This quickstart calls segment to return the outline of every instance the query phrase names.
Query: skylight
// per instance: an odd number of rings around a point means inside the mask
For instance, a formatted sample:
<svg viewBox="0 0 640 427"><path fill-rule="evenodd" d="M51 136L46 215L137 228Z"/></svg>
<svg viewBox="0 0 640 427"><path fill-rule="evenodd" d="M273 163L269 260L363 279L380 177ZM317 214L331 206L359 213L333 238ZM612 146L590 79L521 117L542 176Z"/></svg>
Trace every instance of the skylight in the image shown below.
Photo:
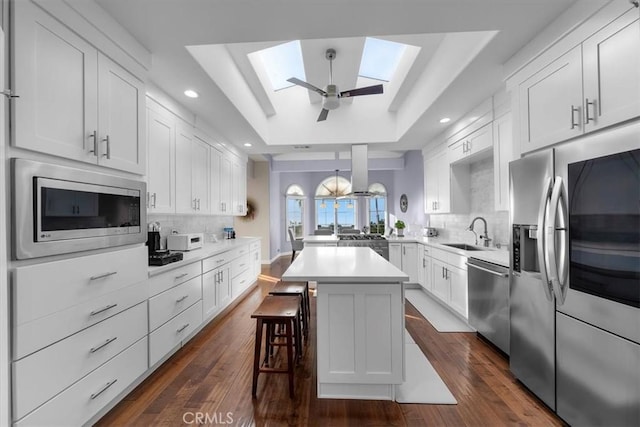
<svg viewBox="0 0 640 427"><path fill-rule="evenodd" d="M299 39L262 50L258 52L270 81L273 88L276 91L290 87L295 85L287 81L288 78L295 77L304 80L306 79Z"/></svg>
<svg viewBox="0 0 640 427"><path fill-rule="evenodd" d="M367 37L366 39L359 71L359 76L384 81L390 81L405 51L407 45L380 39Z"/></svg>

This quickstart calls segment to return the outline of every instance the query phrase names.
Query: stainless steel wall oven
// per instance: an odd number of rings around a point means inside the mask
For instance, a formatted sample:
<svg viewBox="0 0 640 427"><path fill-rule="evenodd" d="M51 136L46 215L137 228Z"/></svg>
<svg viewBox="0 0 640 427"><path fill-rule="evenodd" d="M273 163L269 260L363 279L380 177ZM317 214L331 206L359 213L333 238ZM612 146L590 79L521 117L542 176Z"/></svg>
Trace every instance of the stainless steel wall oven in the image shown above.
<svg viewBox="0 0 640 427"><path fill-rule="evenodd" d="M146 238L146 207L141 203L146 192L146 186L144 182L77 169L22 159L12 159L13 179L13 205L14 255L16 259L23 259L144 242Z"/></svg>

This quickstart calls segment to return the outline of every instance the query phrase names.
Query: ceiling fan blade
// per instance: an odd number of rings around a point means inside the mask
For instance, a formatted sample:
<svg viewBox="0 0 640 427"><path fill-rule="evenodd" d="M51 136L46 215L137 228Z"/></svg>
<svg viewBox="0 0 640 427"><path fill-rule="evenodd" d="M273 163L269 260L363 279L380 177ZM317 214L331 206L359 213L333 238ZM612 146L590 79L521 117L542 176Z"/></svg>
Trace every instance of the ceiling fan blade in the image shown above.
<svg viewBox="0 0 640 427"><path fill-rule="evenodd" d="M301 86L307 89L315 92L322 96L326 96L326 92L325 91L306 82L294 77L287 79L288 82Z"/></svg>
<svg viewBox="0 0 640 427"><path fill-rule="evenodd" d="M323 108L317 120L318 122L321 121L325 121L328 115L329 111L329 110Z"/></svg>
<svg viewBox="0 0 640 427"><path fill-rule="evenodd" d="M376 85L360 88L344 91L340 93L340 97L342 98L358 96L366 95L379 94L383 94L383 84L378 84L380 85Z"/></svg>

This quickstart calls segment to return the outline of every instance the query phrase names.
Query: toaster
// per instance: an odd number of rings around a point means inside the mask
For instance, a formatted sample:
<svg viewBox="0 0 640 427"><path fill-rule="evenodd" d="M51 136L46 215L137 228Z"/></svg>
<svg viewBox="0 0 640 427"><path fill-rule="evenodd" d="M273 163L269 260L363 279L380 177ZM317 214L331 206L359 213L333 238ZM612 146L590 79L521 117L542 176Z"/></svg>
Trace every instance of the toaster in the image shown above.
<svg viewBox="0 0 640 427"><path fill-rule="evenodd" d="M423 235L427 237L434 237L438 236L438 233L437 228L431 227L424 227L424 230Z"/></svg>
<svg viewBox="0 0 640 427"><path fill-rule="evenodd" d="M187 234L171 234L167 236L167 249L171 250L184 251L188 251L200 248L203 246L203 233L191 233Z"/></svg>

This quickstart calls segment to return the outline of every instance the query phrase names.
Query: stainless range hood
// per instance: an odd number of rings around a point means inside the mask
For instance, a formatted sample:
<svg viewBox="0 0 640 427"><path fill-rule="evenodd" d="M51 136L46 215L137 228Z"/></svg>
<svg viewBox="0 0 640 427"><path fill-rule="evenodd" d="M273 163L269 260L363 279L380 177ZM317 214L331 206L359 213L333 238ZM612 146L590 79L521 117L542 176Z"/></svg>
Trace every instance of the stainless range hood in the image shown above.
<svg viewBox="0 0 640 427"><path fill-rule="evenodd" d="M356 145L352 145L351 150L351 182L352 190L349 196L352 197L375 197L377 194L369 192L368 171L368 146L365 144L358 144Z"/></svg>

